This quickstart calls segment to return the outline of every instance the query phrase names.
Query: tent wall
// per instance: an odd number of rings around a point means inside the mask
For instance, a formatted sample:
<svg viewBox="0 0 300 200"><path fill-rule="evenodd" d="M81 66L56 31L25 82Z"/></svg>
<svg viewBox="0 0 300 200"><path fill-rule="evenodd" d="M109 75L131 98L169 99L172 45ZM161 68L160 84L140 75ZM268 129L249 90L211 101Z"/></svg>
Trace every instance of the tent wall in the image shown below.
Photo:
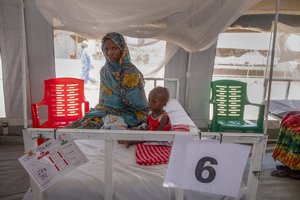
<svg viewBox="0 0 300 200"><path fill-rule="evenodd" d="M183 48L179 48L167 65L165 67L165 77L168 78L177 78L179 81L179 101L184 107L185 103L185 95L186 89L185 91L187 79L186 77L186 73L188 66L188 54ZM167 44L167 52L169 48L171 48L172 44Z"/></svg>
<svg viewBox="0 0 300 200"><path fill-rule="evenodd" d="M55 60L54 55L53 32L52 25L47 22L43 15L39 11L36 6L34 0L26 0L25 9L26 36L27 40L28 66L30 76L29 78L30 82L31 98L32 102L36 102L40 101L43 97L44 90L43 85L43 81L48 78L55 77Z"/></svg>
<svg viewBox="0 0 300 200"><path fill-rule="evenodd" d="M15 0L0 0L0 48L2 61L3 79L3 87L5 103L6 117L9 118L16 118L23 119L22 108L22 87L21 64L22 59L21 22L21 17L20 6L19 1Z"/></svg>
<svg viewBox="0 0 300 200"><path fill-rule="evenodd" d="M184 49L180 48L171 61L167 64L165 73L165 77L174 78L178 78L180 82L180 96L179 100L184 107L191 118L198 127L203 128L207 128L209 121L209 102L210 84L212 77L214 65L214 60L216 49L216 44L206 50L190 53L186 52ZM186 93L189 98L185 98Z"/></svg>
<svg viewBox="0 0 300 200"><path fill-rule="evenodd" d="M189 97L186 108L187 112L190 113L191 118L199 127L203 127L207 128L209 121L209 109L210 103L209 105L210 83L211 83L214 66L214 60L216 49L216 44L204 51L200 52L195 52L191 53L192 59L191 57L190 81L188 81L188 90L187 92Z"/></svg>
<svg viewBox="0 0 300 200"><path fill-rule="evenodd" d="M6 118L9 119L14 122L18 121L22 122L23 116L22 93L22 55L23 45L22 40L23 36L22 23L22 16L21 12L22 6L22 0L0 0L0 48L2 60L4 94L5 102ZM29 78L31 91L34 91L32 95L28 94L28 98L37 101L42 99L43 91L43 80L55 76L52 26L48 23L38 10L34 3L34 0L24 0L25 8L25 18L28 59L28 68L30 76ZM28 101L28 107L29 105L31 101Z"/></svg>

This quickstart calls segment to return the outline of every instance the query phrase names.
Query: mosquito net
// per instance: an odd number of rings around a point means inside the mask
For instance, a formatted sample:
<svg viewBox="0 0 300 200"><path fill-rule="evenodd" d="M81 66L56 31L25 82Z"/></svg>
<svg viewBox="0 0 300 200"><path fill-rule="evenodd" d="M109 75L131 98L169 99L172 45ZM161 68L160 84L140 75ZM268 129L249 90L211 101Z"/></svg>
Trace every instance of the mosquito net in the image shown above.
<svg viewBox="0 0 300 200"><path fill-rule="evenodd" d="M286 25L282 23L277 23L277 30L275 46L274 58L274 62L273 75L274 79L300 79L299 68L300 70L300 42L299 44L300 36L300 27L294 27ZM268 71L269 73L270 63L268 63Z"/></svg>
<svg viewBox="0 0 300 200"><path fill-rule="evenodd" d="M56 29L72 31L89 38L100 38L105 34L112 31L119 32L131 37L144 38L152 38L164 40L182 47L186 50L191 52L206 49L216 42L218 34L232 23L245 11L261 0L258 0L197 0L109 0L111 1L103 0L74 0L70 1L66 0L35 0L38 7L41 12Z"/></svg>
<svg viewBox="0 0 300 200"><path fill-rule="evenodd" d="M272 88L278 88L275 90L271 90L271 99L281 99L285 98L287 99L300 98L299 94L298 89L300 85L300 33L300 27L294 27L286 25L282 23L277 23L277 30L275 47L274 56L274 61L272 75ZM270 72L271 58L269 54L269 61L267 67L267 72L266 74L267 80Z"/></svg>

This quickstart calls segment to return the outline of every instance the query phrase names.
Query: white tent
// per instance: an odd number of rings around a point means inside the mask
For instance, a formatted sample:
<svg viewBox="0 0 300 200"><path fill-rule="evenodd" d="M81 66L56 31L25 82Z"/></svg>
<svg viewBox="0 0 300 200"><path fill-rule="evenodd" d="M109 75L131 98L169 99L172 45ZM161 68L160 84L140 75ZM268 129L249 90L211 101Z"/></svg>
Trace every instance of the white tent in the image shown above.
<svg viewBox="0 0 300 200"><path fill-rule="evenodd" d="M108 31L117 31L129 36L144 38L156 38L168 41L168 48L173 50L166 68L166 76L180 79L180 101L197 125L207 128L209 108L208 104L209 84L213 70L215 51L215 46L218 35L243 14L270 13L275 13L275 2L270 0L262 1L258 0L252 1L248 0L238 1L231 0L221 1L214 1L178 0L170 2L168 0L162 1L92 1L94 0L84 1L75 0L71 2L66 0L61 1L31 0L0 0L0 7L0 45L3 70L3 78L6 118L11 125L18 124L23 121L22 87L27 87L28 104L39 101L43 94L43 80L55 76L55 70L53 38L53 29L68 30L90 37L99 38ZM299 2L294 0L281 1L280 13L299 14ZM28 84L22 86L22 66L24 67ZM191 94L199 101L193 101L189 98ZM178 51L174 55L174 45ZM23 115L30 117L30 112ZM256 4L252 9L248 8Z"/></svg>
<svg viewBox="0 0 300 200"><path fill-rule="evenodd" d="M161 39L168 41L168 48L177 50L170 59L166 68L166 77L178 78L180 82L180 101L195 123L200 127L207 127L209 110L209 92L214 63L217 36L244 13L255 14L258 10L263 13L275 13L275 1L268 0L263 2L253 9L248 9L261 0L176 0L172 1L168 0L113 0L109 1L101 0L72 1L64 0L0 0L0 49L3 68L3 79L6 117L4 121L8 121L10 126L23 124L23 118L25 127L31 123L26 120L31 117L28 107L31 102L36 102L43 98L43 80L55 76L55 61L53 39L53 29L72 31L91 38L99 38L107 32L116 31L132 37ZM289 0L292 6L284 11L291 13L299 14L299 0ZM24 106L21 102L27 102Z"/></svg>
<svg viewBox="0 0 300 200"><path fill-rule="evenodd" d="M206 126L208 122L208 101L209 85L213 69L215 46L218 34L232 23L248 9L259 1L244 0L240 1L229 0L225 1L197 1L193 0L161 1L81 1L77 0L72 1L16 0L0 0L1 15L0 34L4 89L6 115L8 119L12 118L22 122L23 114L22 107L22 65L28 83L26 87L35 92L27 93L29 102L36 102L42 98L43 92L42 84L45 79L55 76L54 61L53 28L72 31L90 37L99 38L107 32L116 31L132 37L155 38L165 40L171 44L181 47L173 57L167 66L168 76L181 79L180 100L193 120L200 126ZM187 97L191 94L197 94L198 103ZM29 112L23 116L30 116Z"/></svg>

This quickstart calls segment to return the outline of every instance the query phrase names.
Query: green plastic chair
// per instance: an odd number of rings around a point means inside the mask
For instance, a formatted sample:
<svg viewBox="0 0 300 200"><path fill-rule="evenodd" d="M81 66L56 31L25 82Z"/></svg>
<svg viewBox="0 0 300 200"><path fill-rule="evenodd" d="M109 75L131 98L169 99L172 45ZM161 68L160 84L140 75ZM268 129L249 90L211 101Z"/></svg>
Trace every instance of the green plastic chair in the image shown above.
<svg viewBox="0 0 300 200"><path fill-rule="evenodd" d="M247 95L247 83L239 81L233 80L217 80L211 82L211 96L210 101L213 105L213 118L209 129L212 132L229 132L231 131L263 133L263 128L264 114L265 106L262 104L257 104L249 102ZM244 120L244 110L246 105L251 105L260 107L259 108L258 118L256 123L248 120Z"/></svg>

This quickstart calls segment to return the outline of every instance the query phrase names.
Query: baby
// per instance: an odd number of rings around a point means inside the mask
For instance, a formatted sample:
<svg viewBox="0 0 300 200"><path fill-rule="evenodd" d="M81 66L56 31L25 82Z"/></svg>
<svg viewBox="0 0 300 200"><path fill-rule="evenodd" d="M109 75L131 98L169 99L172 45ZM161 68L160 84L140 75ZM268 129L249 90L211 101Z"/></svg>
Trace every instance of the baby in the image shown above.
<svg viewBox="0 0 300 200"><path fill-rule="evenodd" d="M151 90L149 94L148 101L148 106L150 111L148 117L148 130L159 130L168 131L171 129L171 125L170 120L168 113L164 110L164 108L167 104L169 100L170 96L168 89L164 87L158 86Z"/></svg>
<svg viewBox="0 0 300 200"><path fill-rule="evenodd" d="M168 114L164 109L168 102L170 97L169 91L168 89L164 87L159 86L154 88L150 91L148 98L148 106L150 111L148 116L147 129L147 130L156 131L154 130L163 131L167 131L171 130L171 124L170 119ZM124 144L128 147L135 144L141 143L144 141L120 141L120 143Z"/></svg>

